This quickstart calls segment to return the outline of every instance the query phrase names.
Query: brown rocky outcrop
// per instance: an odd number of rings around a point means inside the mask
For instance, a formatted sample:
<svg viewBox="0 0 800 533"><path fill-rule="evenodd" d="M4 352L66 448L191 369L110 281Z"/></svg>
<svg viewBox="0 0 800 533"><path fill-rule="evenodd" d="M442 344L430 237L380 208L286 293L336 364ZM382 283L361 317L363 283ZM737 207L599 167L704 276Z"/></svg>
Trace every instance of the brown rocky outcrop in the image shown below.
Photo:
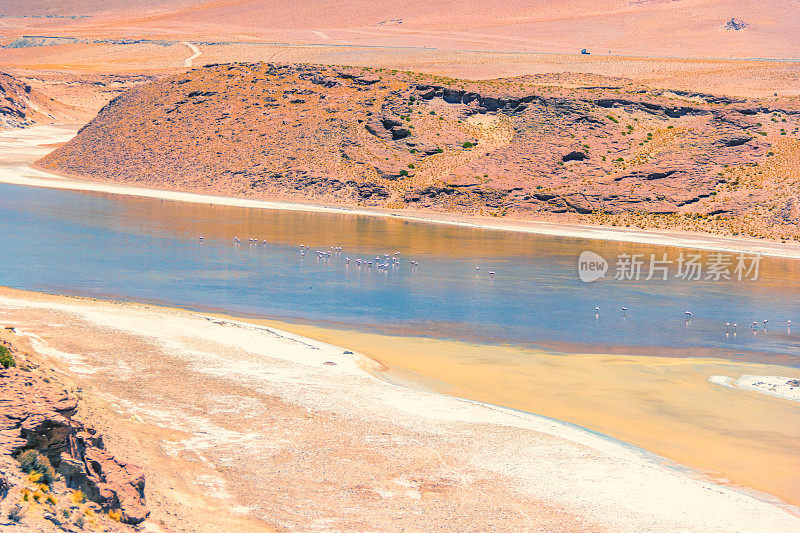
<svg viewBox="0 0 800 533"><path fill-rule="evenodd" d="M40 372L10 368L0 370L0 470L14 464L12 458L27 450L35 450L47 457L68 488L81 490L89 500L96 502L106 511L121 510L123 523L140 524L148 515L144 497L145 476L138 467L124 463L111 455L105 448L102 437L90 424L76 416L78 405L77 399ZM10 485L0 472L0 494L7 493Z"/></svg>
<svg viewBox="0 0 800 533"><path fill-rule="evenodd" d="M37 114L31 105L32 95L32 89L30 85L19 80L5 73L0 72L0 128L15 128L28 126L34 122L33 116Z"/></svg>

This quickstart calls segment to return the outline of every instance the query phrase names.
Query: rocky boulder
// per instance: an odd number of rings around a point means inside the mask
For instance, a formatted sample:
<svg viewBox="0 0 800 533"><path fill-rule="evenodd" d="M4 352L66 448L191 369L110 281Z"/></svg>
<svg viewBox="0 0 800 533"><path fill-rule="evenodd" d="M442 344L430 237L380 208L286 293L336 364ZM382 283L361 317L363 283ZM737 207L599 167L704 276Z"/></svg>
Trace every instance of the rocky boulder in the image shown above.
<svg viewBox="0 0 800 533"><path fill-rule="evenodd" d="M726 24L726 29L729 30L738 31L744 29L749 25L745 21L738 19L734 17L729 20Z"/></svg>
<svg viewBox="0 0 800 533"><path fill-rule="evenodd" d="M78 402L76 398L38 372L8 368L0 371L0 460L0 464L12 464L9 460L26 450L35 450L48 458L69 488L83 491L87 498L97 503L106 511L118 509L122 511L122 521L129 524L140 524L148 515L144 495L145 478L141 469L118 460L106 450L102 437L89 423L77 417ZM4 478L0 485L0 495L8 492L8 481Z"/></svg>
<svg viewBox="0 0 800 533"><path fill-rule="evenodd" d="M581 151L571 151L561 157L563 162L575 161L582 161L588 158L587 154Z"/></svg>

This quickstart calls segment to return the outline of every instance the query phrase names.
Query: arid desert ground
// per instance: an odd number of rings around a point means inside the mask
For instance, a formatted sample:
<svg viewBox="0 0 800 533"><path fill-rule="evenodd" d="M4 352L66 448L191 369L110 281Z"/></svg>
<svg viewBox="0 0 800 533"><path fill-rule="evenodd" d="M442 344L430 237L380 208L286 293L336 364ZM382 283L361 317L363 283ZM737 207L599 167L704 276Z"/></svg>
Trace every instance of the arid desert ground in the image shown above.
<svg viewBox="0 0 800 533"><path fill-rule="evenodd" d="M790 318L800 325L800 303L793 303L800 243L800 11L792 2L698 0L453 2L186 0L2 1L0 5L0 195L6 195L0 228L0 482L0 531L792 531L800 529L799 346ZM459 266L467 249L510 270L523 254L480 234L450 247L448 228L572 239L605 251L637 246L767 256L765 285L744 288L740 305L772 299L781 314L762 322L716 323L725 339L692 347L692 318L703 329L702 313L681 306L675 344L558 342L545 336L537 346L517 346L499 330L497 343L465 334L481 306L465 298L462 324L382 317L356 328L328 299L350 278L329 283L330 297L276 274L264 298L286 301L287 310L239 312L201 298L236 287L238 264L251 264L254 252L303 243L299 260L356 269L348 254L375 254L374 235L337 235L339 225L310 231L301 220L332 215L386 220L388 241L418 253L421 261ZM364 306L413 306L415 272L438 295L419 263L397 252L373 259L385 281L364 283ZM100 253L131 253L120 273L114 290L89 278L78 287L49 279L47 272L93 264ZM682 296L681 290L643 288L614 326L627 332L645 304ZM175 245L149 244L166 236L199 247L198 272L179 271ZM293 222L268 243L256 212L285 209ZM169 278L193 297L186 301L136 290L149 280ZM470 263L472 289L489 295L505 273ZM35 210L51 219L40 247L13 248L33 227ZM376 304L370 299L395 278L409 284L409 296ZM293 317L289 300L316 298L332 311ZM136 224L143 225L126 251L106 245ZM557 291L566 272L554 271L534 282ZM461 299L459 280L447 278L443 300ZM81 238L97 216L108 232ZM526 284L524 268L513 283Z"/></svg>

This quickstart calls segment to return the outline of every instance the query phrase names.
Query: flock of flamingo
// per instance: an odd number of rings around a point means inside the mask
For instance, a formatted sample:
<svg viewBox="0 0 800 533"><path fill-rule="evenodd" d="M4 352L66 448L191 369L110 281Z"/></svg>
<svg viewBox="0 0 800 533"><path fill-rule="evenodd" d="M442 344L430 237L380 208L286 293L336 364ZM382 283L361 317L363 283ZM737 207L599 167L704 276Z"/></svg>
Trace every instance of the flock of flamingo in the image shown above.
<svg viewBox="0 0 800 533"><path fill-rule="evenodd" d="M758 331L766 331L770 320L763 320L761 327L757 321L752 322L751 329L755 335ZM727 337L731 334L735 337L737 333L738 324L734 323L726 322L725 326L726 328L725 332ZM690 311L684 311L685 319L685 325L690 325L694 314ZM621 307L623 318L627 317L629 309L628 307ZM787 333L791 333L792 320L787 320ZM600 308L595 306L595 319L599 319Z"/></svg>
<svg viewBox="0 0 800 533"><path fill-rule="evenodd" d="M363 267L369 269L374 268L378 270L387 272L391 270L399 269L401 252L395 252L391 254L385 253L382 257L378 255L373 259L363 259L359 258L352 262L350 257L343 258L345 265L355 264L359 268ZM318 262L329 259L335 254L340 254L344 249L340 246L332 246L325 250L314 250ZM762 325L755 321L750 326L754 334L762 330L766 333L769 320L763 320ZM725 323L726 331L726 336L730 335L737 336L738 323ZM260 241L256 238L251 237L248 242L252 246L267 246L268 240ZM300 255L302 259L312 251L311 247L300 244ZM691 324L693 313L689 311L684 311L686 326ZM418 261L410 260L409 263L413 271L420 266ZM629 307L621 307L624 319L628 315ZM241 240L237 237L233 237L234 245L241 245ZM600 308L595 306L595 318L599 319ZM787 333L791 333L791 320L787 320ZM489 270L488 274L492 278L497 274L494 270ZM203 242L205 237L200 236L198 241ZM474 271L478 272L482 269L476 266Z"/></svg>
<svg viewBox="0 0 800 533"><path fill-rule="evenodd" d="M400 267L400 260L401 252L395 252L392 254L383 254L383 257L377 256L373 259L357 259L351 262L359 267L374 268L384 271L396 269ZM325 250L316 250L315 253L319 262L326 258L330 258L335 254L340 254L344 249L340 246L332 246ZM267 246L268 240L259 241L259 239L250 237L248 243L252 246L260 245ZM310 247L300 243L300 257L304 257L312 251ZM418 261L410 260L409 263L412 269L418 268L420 265ZM237 237L233 237L234 245L240 245L242 240ZM350 265L351 261L350 257L345 257L344 261L346 265ZM497 273L493 270L489 270L489 276L494 277ZM203 236L199 236L198 239L201 243L205 241ZM475 267L476 272L480 271L480 267Z"/></svg>

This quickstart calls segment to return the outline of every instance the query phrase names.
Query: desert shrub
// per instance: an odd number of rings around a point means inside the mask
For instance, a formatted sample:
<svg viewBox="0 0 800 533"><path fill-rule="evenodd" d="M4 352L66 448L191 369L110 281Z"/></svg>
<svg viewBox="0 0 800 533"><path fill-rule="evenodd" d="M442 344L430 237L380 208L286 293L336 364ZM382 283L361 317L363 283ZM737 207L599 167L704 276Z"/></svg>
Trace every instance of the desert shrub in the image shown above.
<svg viewBox="0 0 800 533"><path fill-rule="evenodd" d="M122 512L119 508L115 510L110 510L108 513L109 518L114 521L119 522L121 521L122 517Z"/></svg>
<svg viewBox="0 0 800 533"><path fill-rule="evenodd" d="M402 176L408 176L409 174L407 170L404 169L399 172L399 174Z"/></svg>
<svg viewBox="0 0 800 533"><path fill-rule="evenodd" d="M473 143L469 142L470 141L466 141L462 144L462 148L467 149L471 148L474 146Z"/></svg>
<svg viewBox="0 0 800 533"><path fill-rule="evenodd" d="M0 365L4 368L15 367L16 363L14 358L6 346L0 345Z"/></svg>
<svg viewBox="0 0 800 533"><path fill-rule="evenodd" d="M25 472L31 474L38 474L38 480L49 486L55 480L55 472L53 467L48 458L34 450L27 450L18 455L17 459L20 464L20 468Z"/></svg>
<svg viewBox="0 0 800 533"><path fill-rule="evenodd" d="M20 464L20 467L24 472L29 473L33 470L38 453L34 450L26 450L18 455L17 460Z"/></svg>

